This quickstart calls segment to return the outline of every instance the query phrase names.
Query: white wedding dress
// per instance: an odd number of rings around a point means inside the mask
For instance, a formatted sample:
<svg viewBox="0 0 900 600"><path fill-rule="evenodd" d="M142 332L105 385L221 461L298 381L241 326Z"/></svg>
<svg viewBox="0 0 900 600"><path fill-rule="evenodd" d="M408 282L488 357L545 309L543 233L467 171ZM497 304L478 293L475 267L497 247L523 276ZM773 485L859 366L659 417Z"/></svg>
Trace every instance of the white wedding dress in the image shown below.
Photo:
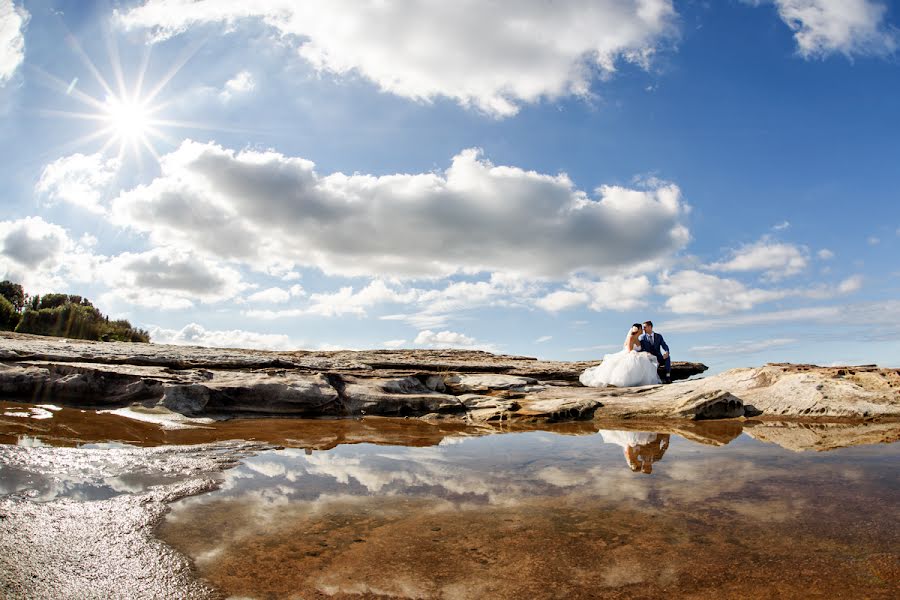
<svg viewBox="0 0 900 600"><path fill-rule="evenodd" d="M616 353L605 355L600 365L586 369L578 378L583 385L590 387L604 387L608 386L629 387L657 384L661 383L657 370L658 364L656 357L648 353L624 349Z"/></svg>

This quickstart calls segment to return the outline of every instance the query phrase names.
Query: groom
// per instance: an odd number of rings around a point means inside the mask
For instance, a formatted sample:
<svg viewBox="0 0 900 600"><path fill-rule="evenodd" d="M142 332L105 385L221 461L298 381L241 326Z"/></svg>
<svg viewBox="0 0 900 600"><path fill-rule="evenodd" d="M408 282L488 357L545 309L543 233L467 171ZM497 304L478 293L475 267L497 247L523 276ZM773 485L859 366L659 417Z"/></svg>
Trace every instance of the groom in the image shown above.
<svg viewBox="0 0 900 600"><path fill-rule="evenodd" d="M669 348L662 336L662 335L653 332L653 322L649 320L643 323L644 334L641 335L639 339L642 351L648 352L656 357L660 366L664 366L665 372L665 383L671 383L671 362L669 352Z"/></svg>

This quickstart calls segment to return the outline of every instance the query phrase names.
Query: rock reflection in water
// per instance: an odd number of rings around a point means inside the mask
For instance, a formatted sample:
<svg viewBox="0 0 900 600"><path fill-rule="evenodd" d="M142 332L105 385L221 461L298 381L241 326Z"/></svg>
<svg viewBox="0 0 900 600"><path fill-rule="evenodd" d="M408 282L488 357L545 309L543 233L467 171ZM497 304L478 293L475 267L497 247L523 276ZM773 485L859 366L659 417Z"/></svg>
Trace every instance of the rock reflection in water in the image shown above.
<svg viewBox="0 0 900 600"><path fill-rule="evenodd" d="M900 570L897 471L900 446L892 445L801 456L742 436L724 448L694 443L672 434L603 431L601 435L563 436L543 432L446 439L437 447L407 448L363 444L310 453L293 449L262 453L227 473L220 491L180 501L159 530L163 539L193 559L201 575L227 594L244 597L303 597L363 595L401 597L655 597L666 595L721 597L827 595L831 597L896 597ZM665 462L648 477L634 476L628 447L638 465L656 465L665 453Z"/></svg>

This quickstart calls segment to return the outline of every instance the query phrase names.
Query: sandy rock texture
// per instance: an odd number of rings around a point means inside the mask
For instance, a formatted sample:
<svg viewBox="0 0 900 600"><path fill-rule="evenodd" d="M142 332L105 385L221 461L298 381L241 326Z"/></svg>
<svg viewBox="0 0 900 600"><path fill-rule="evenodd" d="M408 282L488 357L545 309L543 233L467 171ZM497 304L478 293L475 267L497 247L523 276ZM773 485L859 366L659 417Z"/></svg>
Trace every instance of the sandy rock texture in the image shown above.
<svg viewBox="0 0 900 600"><path fill-rule="evenodd" d="M62 403L94 408L131 408L132 413L163 419L167 413L182 418L252 416L338 417L371 415L419 417L430 420L456 419L475 423L552 422L605 418L628 419L653 418L692 420L761 417L825 419L844 418L900 419L900 372L891 369L775 364L746 369L736 369L703 379L687 379L707 370L701 363L676 363L673 368L674 384L628 388L586 388L577 381L579 373L596 362L561 362L462 350L393 350L310 352L272 352L159 345L94 342L0 333L0 399Z"/></svg>
<svg viewBox="0 0 900 600"><path fill-rule="evenodd" d="M267 448L263 445L233 442L202 446L145 449L123 448L83 449L28 447L0 445L0 462L8 475L20 475L28 480L27 490L5 489L0 504L0 597L11 598L174 598L203 599L221 596L196 577L189 560L152 536L153 529L167 511L169 502L215 488L218 472L231 467L247 454ZM109 497L86 502L82 490L106 490ZM41 493L34 489L40 480L47 480ZM16 476L3 484L15 486Z"/></svg>

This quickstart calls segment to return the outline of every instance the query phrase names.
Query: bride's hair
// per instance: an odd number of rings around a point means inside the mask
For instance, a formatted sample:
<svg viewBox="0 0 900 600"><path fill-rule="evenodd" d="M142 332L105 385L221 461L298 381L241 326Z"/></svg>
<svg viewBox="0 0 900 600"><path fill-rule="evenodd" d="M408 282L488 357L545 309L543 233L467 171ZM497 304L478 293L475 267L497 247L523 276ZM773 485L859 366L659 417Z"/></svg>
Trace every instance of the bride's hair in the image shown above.
<svg viewBox="0 0 900 600"><path fill-rule="evenodd" d="M631 328L630 333L633 334L640 332L642 329L641 325L637 323L634 323Z"/></svg>

